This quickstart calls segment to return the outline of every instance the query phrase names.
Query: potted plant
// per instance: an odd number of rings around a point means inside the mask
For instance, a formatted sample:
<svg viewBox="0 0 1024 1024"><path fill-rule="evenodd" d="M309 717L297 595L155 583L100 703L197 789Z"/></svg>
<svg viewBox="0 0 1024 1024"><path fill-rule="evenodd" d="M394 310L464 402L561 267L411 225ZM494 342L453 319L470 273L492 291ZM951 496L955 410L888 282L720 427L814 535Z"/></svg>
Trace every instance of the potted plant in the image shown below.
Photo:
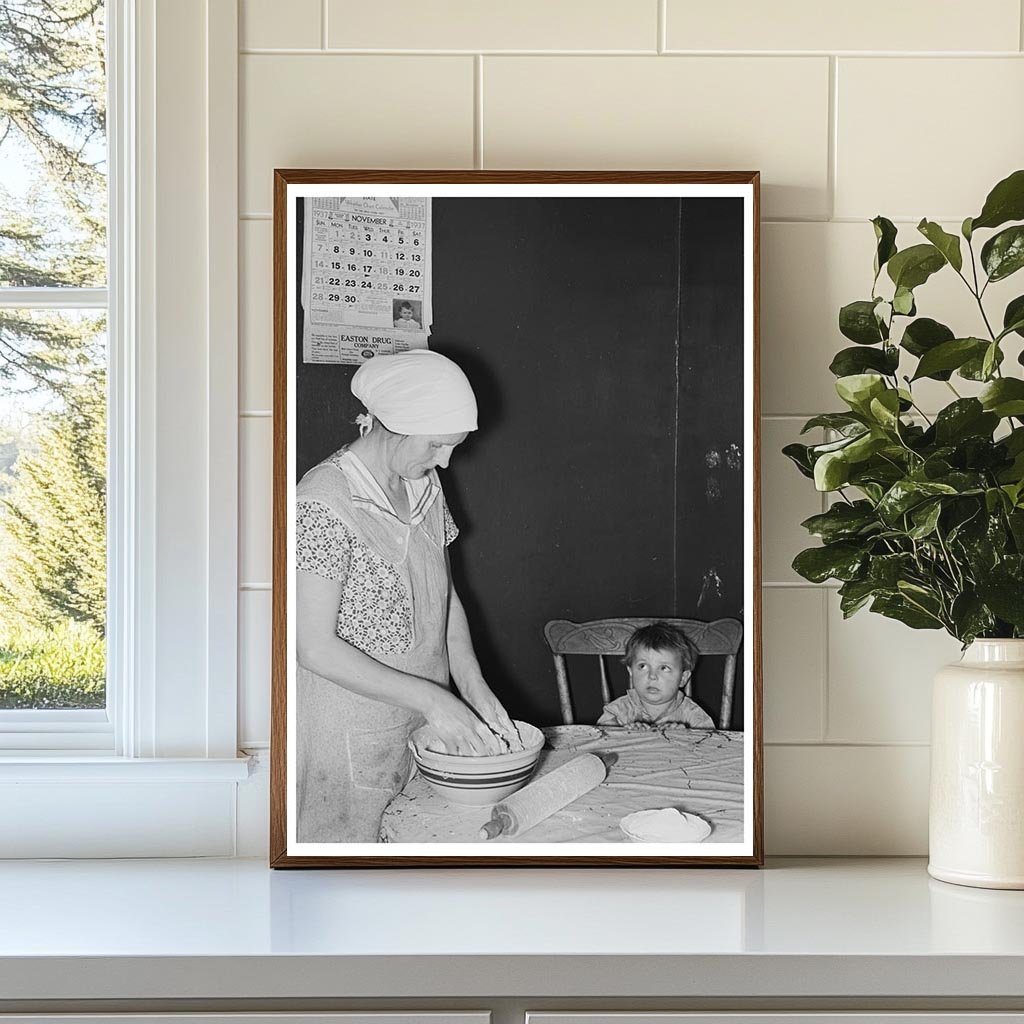
<svg viewBox="0 0 1024 1024"><path fill-rule="evenodd" d="M899 249L895 224L880 215L872 220L876 239L872 296L846 304L839 312L839 331L852 345L837 352L830 366L844 410L813 416L803 429L826 428L824 444L790 444L783 451L816 488L835 497L827 511L802 523L822 543L798 553L792 568L810 582L836 579L844 618L866 607L916 629L943 629L962 642L962 661L939 671L933 689L929 872L944 880L983 886L1024 888L1024 392L1018 336L1024 337L1024 293L1011 300L998 317L986 290L1024 267L1024 172L1018 170L992 188L979 215L965 219L958 235L925 218L916 227L923 239ZM976 326L947 325L918 313L915 290L936 273L956 274L977 305ZM925 379L949 389L949 402L933 418L923 411L914 390Z"/></svg>

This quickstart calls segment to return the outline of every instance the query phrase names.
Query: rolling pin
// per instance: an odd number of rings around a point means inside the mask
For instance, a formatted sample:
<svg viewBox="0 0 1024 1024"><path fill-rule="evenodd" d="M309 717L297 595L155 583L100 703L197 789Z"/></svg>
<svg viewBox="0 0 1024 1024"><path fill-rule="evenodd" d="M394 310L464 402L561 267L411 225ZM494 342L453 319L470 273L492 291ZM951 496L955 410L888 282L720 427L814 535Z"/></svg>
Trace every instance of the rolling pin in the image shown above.
<svg viewBox="0 0 1024 1024"><path fill-rule="evenodd" d="M491 818L479 832L482 839L493 839L500 835L511 837L521 834L551 816L600 784L606 777L608 768L618 759L616 754L597 755L585 752L528 785L494 807Z"/></svg>

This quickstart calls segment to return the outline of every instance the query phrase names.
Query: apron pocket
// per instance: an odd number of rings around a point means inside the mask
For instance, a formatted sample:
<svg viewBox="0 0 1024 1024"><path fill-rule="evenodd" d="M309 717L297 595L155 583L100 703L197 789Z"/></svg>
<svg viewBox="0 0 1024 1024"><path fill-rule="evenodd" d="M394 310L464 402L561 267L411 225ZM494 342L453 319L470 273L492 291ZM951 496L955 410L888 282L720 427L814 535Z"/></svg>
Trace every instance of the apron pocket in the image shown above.
<svg viewBox="0 0 1024 1024"><path fill-rule="evenodd" d="M351 777L354 785L358 787L385 790L397 795L405 785L410 775L412 760L407 741L416 724L415 719L389 729L351 732L347 736L349 752Z"/></svg>

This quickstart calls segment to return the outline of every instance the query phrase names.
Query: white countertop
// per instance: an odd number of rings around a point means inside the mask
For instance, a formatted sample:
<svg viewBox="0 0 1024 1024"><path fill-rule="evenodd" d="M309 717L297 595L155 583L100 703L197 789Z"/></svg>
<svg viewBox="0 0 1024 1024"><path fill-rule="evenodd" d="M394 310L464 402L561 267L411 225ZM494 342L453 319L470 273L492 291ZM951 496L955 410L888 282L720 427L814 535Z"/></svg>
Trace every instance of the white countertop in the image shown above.
<svg viewBox="0 0 1024 1024"><path fill-rule="evenodd" d="M485 997L567 995L718 997L885 995L907 997L1024 997L1024 893L972 890L931 880L917 859L773 859L765 869L548 869L271 871L261 861L229 860L66 862L9 862L0 864L0 1000L223 998Z"/></svg>

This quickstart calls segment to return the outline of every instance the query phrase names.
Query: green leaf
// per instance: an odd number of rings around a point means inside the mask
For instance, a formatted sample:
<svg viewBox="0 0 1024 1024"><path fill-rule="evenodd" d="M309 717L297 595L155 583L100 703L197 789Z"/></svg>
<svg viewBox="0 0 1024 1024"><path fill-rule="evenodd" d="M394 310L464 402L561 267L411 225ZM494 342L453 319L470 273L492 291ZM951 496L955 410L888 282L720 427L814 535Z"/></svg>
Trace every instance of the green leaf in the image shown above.
<svg viewBox="0 0 1024 1024"><path fill-rule="evenodd" d="M946 261L942 254L932 244L919 244L899 251L889 260L886 269L890 278L896 286L912 290L925 282L933 274L944 266Z"/></svg>
<svg viewBox="0 0 1024 1024"><path fill-rule="evenodd" d="M913 355L920 358L928 351L947 341L954 339L955 335L948 327L930 318L921 317L906 326L900 344L904 349Z"/></svg>
<svg viewBox="0 0 1024 1024"><path fill-rule="evenodd" d="M918 231L926 237L942 255L946 261L959 272L962 268L962 257L959 237L948 233L937 223L922 219L918 226Z"/></svg>
<svg viewBox="0 0 1024 1024"><path fill-rule="evenodd" d="M824 492L836 490L844 485L849 478L850 463L845 459L842 451L824 453L815 463L813 475L816 489Z"/></svg>
<svg viewBox="0 0 1024 1024"><path fill-rule="evenodd" d="M847 542L839 542L801 551L793 560L792 567L801 577L819 584L830 578L847 580L855 578L866 557L859 545Z"/></svg>
<svg viewBox="0 0 1024 1024"><path fill-rule="evenodd" d="M885 487L878 483L872 482L866 479L862 479L854 480L861 474L851 474L851 485L856 486L873 505L877 505L885 491Z"/></svg>
<svg viewBox="0 0 1024 1024"><path fill-rule="evenodd" d="M953 402L941 410L937 415L934 422L936 440L941 445L951 445L968 438L977 436L990 437L998 425L999 417L985 411L980 401L975 398L963 398Z"/></svg>
<svg viewBox="0 0 1024 1024"><path fill-rule="evenodd" d="M850 482L863 490L866 483L870 482L884 485L883 491L887 489L905 477L906 467L892 460L894 448L880 450L883 457L857 466L851 474ZM907 452L903 449L899 449L905 458ZM877 500L880 501L882 495L878 493Z"/></svg>
<svg viewBox="0 0 1024 1024"><path fill-rule="evenodd" d="M838 502L832 505L827 511L804 520L801 525L812 534L820 538L826 544L854 537L878 529L879 524L871 503L867 501L859 501L852 503Z"/></svg>
<svg viewBox="0 0 1024 1024"><path fill-rule="evenodd" d="M875 307L878 300L858 300L840 308L838 323L840 332L851 341L863 345L871 345L887 339L887 333L884 327L875 316Z"/></svg>
<svg viewBox="0 0 1024 1024"><path fill-rule="evenodd" d="M860 347L851 347L840 350L833 359L829 369L837 378L862 373L869 370L875 370L890 376L896 373L899 363L899 353L896 347L887 345L883 349Z"/></svg>
<svg viewBox="0 0 1024 1024"><path fill-rule="evenodd" d="M961 232L964 238L969 241L971 240L973 232L972 226L973 218L967 217L962 223L961 228Z"/></svg>
<svg viewBox="0 0 1024 1024"><path fill-rule="evenodd" d="M1005 514L1016 546L1019 552L1024 553L1024 509L1019 508L1015 508Z"/></svg>
<svg viewBox="0 0 1024 1024"><path fill-rule="evenodd" d="M977 590L978 596L992 611L998 618L1010 623L1020 629L1024 629L1024 588L1019 579L996 578L978 584Z"/></svg>
<svg viewBox="0 0 1024 1024"><path fill-rule="evenodd" d="M1018 416L1024 415L1024 381L1018 378L1006 377L994 381L985 388L979 397L984 408L999 417Z"/></svg>
<svg viewBox="0 0 1024 1024"><path fill-rule="evenodd" d="M1009 501L1008 496L999 488L989 488L985 490L984 497L987 511L991 514L995 513L1004 508L1004 503Z"/></svg>
<svg viewBox="0 0 1024 1024"><path fill-rule="evenodd" d="M897 620L914 629L935 629L944 628L940 619L933 615L916 607L900 596L891 596L884 595L875 598L872 604L871 610L886 617Z"/></svg>
<svg viewBox="0 0 1024 1024"><path fill-rule="evenodd" d="M950 487L959 495L979 494L984 491L986 484L986 477L983 473L968 471L953 471L932 482Z"/></svg>
<svg viewBox="0 0 1024 1024"><path fill-rule="evenodd" d="M1024 170L1017 170L1001 181L992 189L986 199L980 214L969 222L970 226L967 230L971 232L980 228L995 228L1008 221L1024 219Z"/></svg>
<svg viewBox="0 0 1024 1024"><path fill-rule="evenodd" d="M976 356L982 358L988 343L976 338L958 338L941 343L923 354L912 379L931 378L942 379L939 375L945 371L951 371L957 369L969 359Z"/></svg>
<svg viewBox="0 0 1024 1024"><path fill-rule="evenodd" d="M886 386L882 377L876 374L867 373L847 376L838 379L835 384L838 395L857 412L865 414L872 399L886 390Z"/></svg>
<svg viewBox="0 0 1024 1024"><path fill-rule="evenodd" d="M810 450L808 446L797 443L792 443L782 448L782 454L793 462L802 474L809 478L813 478L814 474L813 462L810 456Z"/></svg>
<svg viewBox="0 0 1024 1024"><path fill-rule="evenodd" d="M1012 331L1024 337L1024 294L1010 301L1005 310L1003 320L1004 334Z"/></svg>
<svg viewBox="0 0 1024 1024"><path fill-rule="evenodd" d="M971 357L958 368L957 375L964 379L982 382L990 380L992 373L986 373L984 368L985 358L990 350L987 344L985 351ZM993 354L994 367L998 367L1002 363L1004 355L1001 349L997 347Z"/></svg>
<svg viewBox="0 0 1024 1024"><path fill-rule="evenodd" d="M879 592L877 585L869 580L853 580L844 583L839 589L840 601L840 606L844 619L848 618L865 605L867 601Z"/></svg>
<svg viewBox="0 0 1024 1024"><path fill-rule="evenodd" d="M942 509L940 500L935 500L926 503L914 509L910 517L914 526L908 532L909 537L919 541L924 539L935 531Z"/></svg>
<svg viewBox="0 0 1024 1024"><path fill-rule="evenodd" d="M892 303L892 308L895 313L904 316L913 316L916 312L916 308L913 291L903 286L899 286L895 291Z"/></svg>
<svg viewBox="0 0 1024 1024"><path fill-rule="evenodd" d="M869 410L874 420L884 428L888 430L897 430L899 422L900 398L898 391L890 389L872 399L869 405Z"/></svg>
<svg viewBox="0 0 1024 1024"><path fill-rule="evenodd" d="M981 257L982 265L990 281L1002 280L1024 267L1024 225L1016 225L1006 229L988 240L982 248Z"/></svg>
<svg viewBox="0 0 1024 1024"><path fill-rule="evenodd" d="M999 365L1001 352L997 341L993 341L986 348L982 361L981 373L984 380L990 379L996 366Z"/></svg>
<svg viewBox="0 0 1024 1024"><path fill-rule="evenodd" d="M874 270L876 279L884 265L897 251L895 241L897 234L897 229L893 223L883 216L879 215L872 219L872 223L876 238L876 250L874 264Z"/></svg>
<svg viewBox="0 0 1024 1024"><path fill-rule="evenodd" d="M868 459L876 452L889 442L883 435L871 433L865 433L853 440L842 452L844 460L851 466Z"/></svg>
<svg viewBox="0 0 1024 1024"><path fill-rule="evenodd" d="M964 592L957 595L952 604L950 615L955 627L955 634L960 641L967 644L976 638L992 631L995 627L995 621L991 612L974 592Z"/></svg>
<svg viewBox="0 0 1024 1024"><path fill-rule="evenodd" d="M823 428L836 430L843 432L859 426L857 433L866 426L860 418L848 413L827 413L813 417L806 422L801 431L801 435L815 428Z"/></svg>
<svg viewBox="0 0 1024 1024"><path fill-rule="evenodd" d="M888 525L897 525L900 517L918 505L931 498L946 494L957 494L957 488L949 484L932 481L918 481L902 479L893 484L882 498L877 507L877 512Z"/></svg>
<svg viewBox="0 0 1024 1024"><path fill-rule="evenodd" d="M972 506L975 511L971 517L947 532L947 540L962 550L963 560L969 564L974 575L989 573L1006 558L1008 538L1001 515L990 516L985 509L984 502L969 497L957 503Z"/></svg>
<svg viewBox="0 0 1024 1024"><path fill-rule="evenodd" d="M812 462L820 456L830 452L835 452L848 446L857 437L869 431L863 428L858 433L842 436L836 440L813 445L809 447Z"/></svg>
<svg viewBox="0 0 1024 1024"><path fill-rule="evenodd" d="M913 556L907 553L876 555L871 561L869 568L868 579L878 587L893 590L897 588L898 582L906 576L913 564Z"/></svg>

